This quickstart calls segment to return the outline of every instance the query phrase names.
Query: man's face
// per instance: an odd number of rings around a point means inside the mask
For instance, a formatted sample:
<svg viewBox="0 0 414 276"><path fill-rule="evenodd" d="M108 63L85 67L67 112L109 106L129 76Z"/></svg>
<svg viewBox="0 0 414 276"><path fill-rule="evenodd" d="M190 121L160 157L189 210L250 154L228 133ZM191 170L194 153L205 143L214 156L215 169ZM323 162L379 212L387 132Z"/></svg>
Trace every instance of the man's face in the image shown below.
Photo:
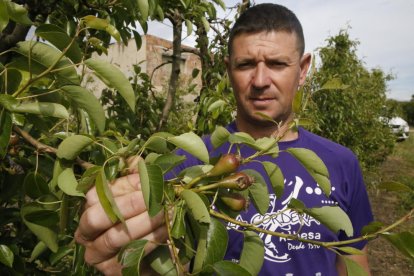
<svg viewBox="0 0 414 276"><path fill-rule="evenodd" d="M288 120L292 114L292 102L299 85L303 84L310 61L310 56L308 55L301 57L298 51L296 35L294 33L282 32L262 32L253 34L243 33L236 36L233 41L231 56L226 60L227 68L235 95L237 103L237 120L238 124L258 125L267 125L270 123L254 112L261 112L272 118L278 122L284 122Z"/></svg>

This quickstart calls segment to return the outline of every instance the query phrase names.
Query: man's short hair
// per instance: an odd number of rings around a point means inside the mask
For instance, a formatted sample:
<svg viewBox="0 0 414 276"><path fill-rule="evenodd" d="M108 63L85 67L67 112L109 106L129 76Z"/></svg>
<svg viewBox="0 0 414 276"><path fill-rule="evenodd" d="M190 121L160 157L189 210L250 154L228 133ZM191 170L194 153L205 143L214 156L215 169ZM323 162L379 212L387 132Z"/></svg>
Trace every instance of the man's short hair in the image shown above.
<svg viewBox="0 0 414 276"><path fill-rule="evenodd" d="M276 4L265 3L263 4L259 4L247 9L236 21L230 32L228 44L228 54L231 55L232 49L232 45L234 38L238 35L245 33L251 34L265 31L266 32L270 32L274 31L278 32L282 31L296 34L298 46L298 50L301 57L303 54L305 45L303 32L301 24L295 14L290 10L283 6Z"/></svg>

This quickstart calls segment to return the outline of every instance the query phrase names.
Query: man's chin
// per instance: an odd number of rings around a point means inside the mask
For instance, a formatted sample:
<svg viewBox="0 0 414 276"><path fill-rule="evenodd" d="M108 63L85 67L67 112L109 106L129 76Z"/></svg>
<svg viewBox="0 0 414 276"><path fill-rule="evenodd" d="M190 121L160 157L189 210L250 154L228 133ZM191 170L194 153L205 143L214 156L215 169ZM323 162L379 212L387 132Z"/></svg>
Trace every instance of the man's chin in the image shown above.
<svg viewBox="0 0 414 276"><path fill-rule="evenodd" d="M280 120L279 119L275 119L264 113L260 113L260 114L257 113L253 115L255 116L250 117L250 123L253 124L263 127L270 127L275 126L275 124L280 122Z"/></svg>

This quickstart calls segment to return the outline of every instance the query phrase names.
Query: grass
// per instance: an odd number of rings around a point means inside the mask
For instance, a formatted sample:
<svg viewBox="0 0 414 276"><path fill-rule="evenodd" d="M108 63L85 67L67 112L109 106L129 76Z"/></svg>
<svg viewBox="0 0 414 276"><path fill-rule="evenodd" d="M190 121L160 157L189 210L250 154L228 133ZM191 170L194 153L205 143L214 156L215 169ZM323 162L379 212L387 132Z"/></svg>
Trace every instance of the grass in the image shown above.
<svg viewBox="0 0 414 276"><path fill-rule="evenodd" d="M397 143L392 154L388 156L385 162L378 167L375 171L367 172L365 179L369 189L375 189L381 182L399 182L411 188L412 192L401 192L397 194L402 201L402 206L405 211L414 208L414 132L410 136L407 140Z"/></svg>
<svg viewBox="0 0 414 276"><path fill-rule="evenodd" d="M374 215L374 219L388 225L394 222L414 208L414 132L406 141L397 143L392 154L388 156L385 162L374 171L365 172L365 180ZM371 241L368 247L368 254L372 275L378 276L401 275L413 275L414 267L414 261L405 257L386 241L380 238ZM379 183L391 181L398 182L411 188L412 192L388 192L378 188ZM396 228L393 232L414 231L414 219L412 218Z"/></svg>

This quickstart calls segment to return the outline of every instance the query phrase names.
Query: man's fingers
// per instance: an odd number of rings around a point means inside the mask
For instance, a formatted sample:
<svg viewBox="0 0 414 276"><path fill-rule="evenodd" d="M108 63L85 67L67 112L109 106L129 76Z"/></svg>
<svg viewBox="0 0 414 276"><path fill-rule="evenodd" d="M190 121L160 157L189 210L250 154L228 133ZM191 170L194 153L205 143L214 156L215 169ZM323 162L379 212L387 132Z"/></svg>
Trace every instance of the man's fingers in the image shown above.
<svg viewBox="0 0 414 276"><path fill-rule="evenodd" d="M121 276L122 274L122 266L118 261L116 256L113 257L100 263L94 265L94 267L100 271L105 275L116 276Z"/></svg>
<svg viewBox="0 0 414 276"><path fill-rule="evenodd" d="M75 233L75 237L78 243L84 244L86 242L94 239L103 232L114 225L105 212L101 204L98 203L91 206L85 210L81 217L80 222L77 229ZM125 220L145 212L146 208L141 191L135 191L128 194L114 198L117 206Z"/></svg>
<svg viewBox="0 0 414 276"><path fill-rule="evenodd" d="M153 235L152 238L158 240L162 237L163 229L158 229L164 222L164 214L161 212L151 219L146 211L138 216L135 216L125 221L128 229L129 229L129 233L126 232L122 224L118 224L108 230L98 237L93 242L86 244L87 248L85 255L85 260L90 264L96 264L110 258L118 253L119 249L130 241L137 238L141 239L148 235Z"/></svg>
<svg viewBox="0 0 414 276"><path fill-rule="evenodd" d="M114 197L121 196L141 189L139 174L135 173L121 177L117 179L112 183L108 184L109 187ZM89 190L86 195L86 199L85 208L87 208L99 202L99 199L96 190L95 186Z"/></svg>
<svg viewBox="0 0 414 276"><path fill-rule="evenodd" d="M168 235L167 229L163 226L161 226L153 232L142 238L150 241L146 245L144 249L145 251L144 255L146 255L153 251L159 244L164 242L167 239ZM122 265L118 261L118 256L116 255L102 262L94 265L95 267L106 275L121 275ZM149 268L149 264L145 263L141 263L141 268L144 269L140 271L140 275L148 276L153 274Z"/></svg>

